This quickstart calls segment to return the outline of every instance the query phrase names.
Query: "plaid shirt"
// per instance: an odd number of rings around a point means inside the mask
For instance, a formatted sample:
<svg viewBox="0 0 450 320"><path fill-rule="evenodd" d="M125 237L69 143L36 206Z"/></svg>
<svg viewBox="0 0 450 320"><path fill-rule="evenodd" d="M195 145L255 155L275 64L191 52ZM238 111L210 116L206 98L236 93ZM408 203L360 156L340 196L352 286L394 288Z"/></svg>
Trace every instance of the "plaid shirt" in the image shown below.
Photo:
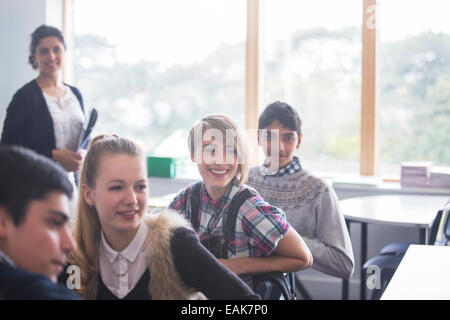
<svg viewBox="0 0 450 320"><path fill-rule="evenodd" d="M267 176L280 177L286 175L292 175L302 170L302 167L300 163L300 159L299 158L294 156L294 161L285 167L278 170L278 171L274 172L270 171L268 167L265 167L263 164L260 168L262 177L263 176Z"/></svg>
<svg viewBox="0 0 450 320"><path fill-rule="evenodd" d="M250 257L268 256L274 251L279 240L283 238L287 231L289 226L284 213L282 210L267 203L258 194L245 201L238 212L236 226L228 251L229 258ZM201 219L198 232L201 241L208 239L214 236L223 236L223 218L228 209L234 196L239 192L251 187L244 185L238 185L232 182L224 196L216 200L211 200L203 184L200 193L200 201L199 205L202 211ZM180 191L170 204L169 207L185 215L190 221L191 213L190 195L193 183Z"/></svg>

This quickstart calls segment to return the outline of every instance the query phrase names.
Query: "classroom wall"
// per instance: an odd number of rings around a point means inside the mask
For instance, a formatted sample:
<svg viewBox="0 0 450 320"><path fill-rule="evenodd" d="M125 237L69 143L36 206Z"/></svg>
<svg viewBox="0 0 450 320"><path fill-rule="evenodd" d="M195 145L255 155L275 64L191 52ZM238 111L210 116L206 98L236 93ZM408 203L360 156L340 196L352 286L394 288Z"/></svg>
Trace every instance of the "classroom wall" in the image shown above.
<svg viewBox="0 0 450 320"><path fill-rule="evenodd" d="M22 86L37 76L37 74L28 63L30 36L34 29L40 25L45 23L62 29L63 21L63 0L0 0L0 41L2 49L0 53L0 128L3 128L3 123L7 107L14 93Z"/></svg>

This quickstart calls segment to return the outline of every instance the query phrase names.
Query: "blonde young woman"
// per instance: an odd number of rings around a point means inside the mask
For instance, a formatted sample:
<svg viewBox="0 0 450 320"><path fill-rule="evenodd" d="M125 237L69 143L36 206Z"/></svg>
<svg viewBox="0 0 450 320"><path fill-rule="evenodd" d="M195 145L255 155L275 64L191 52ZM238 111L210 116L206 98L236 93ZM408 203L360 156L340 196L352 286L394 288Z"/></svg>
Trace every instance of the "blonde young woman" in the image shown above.
<svg viewBox="0 0 450 320"><path fill-rule="evenodd" d="M180 212L191 221L202 242L222 263L248 283L252 285L252 276L273 271L292 272L308 268L312 263L311 253L301 237L287 222L284 212L268 203L253 189L244 184L248 175L248 158L245 138L238 126L231 118L223 115L211 115L204 118L192 127L188 139L188 143L192 161L197 164L202 181L191 184L181 190L172 201L169 207Z"/></svg>
<svg viewBox="0 0 450 320"><path fill-rule="evenodd" d="M221 264L203 247L187 221L177 214L167 210L157 214L148 215L145 213L147 204L147 171L142 151L130 140L114 136L98 136L92 142L86 155L81 175L77 214L74 226L74 237L78 248L69 258L70 263L79 267L81 272L81 288L77 291L84 299L182 299L206 297L212 299L259 299L256 295L238 278Z"/></svg>

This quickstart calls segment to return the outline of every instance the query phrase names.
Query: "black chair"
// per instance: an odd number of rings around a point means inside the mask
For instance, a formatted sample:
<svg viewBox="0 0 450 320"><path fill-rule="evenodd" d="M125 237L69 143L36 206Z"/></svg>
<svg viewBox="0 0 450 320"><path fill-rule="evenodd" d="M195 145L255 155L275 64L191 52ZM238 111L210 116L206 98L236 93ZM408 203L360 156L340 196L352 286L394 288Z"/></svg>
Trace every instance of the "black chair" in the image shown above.
<svg viewBox="0 0 450 320"><path fill-rule="evenodd" d="M313 298L312 297L304 286L300 279L294 274L295 284L295 286L297 290L301 295L304 301L305 300L313 300Z"/></svg>
<svg viewBox="0 0 450 320"><path fill-rule="evenodd" d="M255 276L254 275L253 282L254 291L261 296L262 300L297 300L297 292L299 292L303 300L312 300L311 296L300 280L294 272L287 273L277 272L272 272Z"/></svg>
<svg viewBox="0 0 450 320"><path fill-rule="evenodd" d="M450 203L447 207L446 215L447 215L445 223L444 222L439 226L439 230L438 230L435 242L435 245L445 246L449 246L450 244Z"/></svg>
<svg viewBox="0 0 450 320"><path fill-rule="evenodd" d="M365 272L367 272L368 268L372 266L376 266L379 268L380 284L380 288L374 288L371 296L371 300L379 300L385 289L389 283L398 266L402 260L403 256L389 255L379 255L369 260L365 263L363 267Z"/></svg>
<svg viewBox="0 0 450 320"><path fill-rule="evenodd" d="M411 244L420 244L412 242L404 243L398 242L396 243L392 243L387 245L380 250L380 255L404 255ZM441 222L442 215L445 209L445 208L439 210L433 222L430 232L428 240L428 244L434 244L437 234L440 222Z"/></svg>
<svg viewBox="0 0 450 320"><path fill-rule="evenodd" d="M384 291L401 261L409 246L415 243L393 243L386 246L381 250L379 255L367 260L363 267L363 272L367 272L368 268L372 266L377 266L380 271L380 283L381 285L379 289L374 289L372 293L371 299L375 300L379 299ZM428 241L429 245L437 245L446 246L450 244L450 203L443 208L439 210L433 222Z"/></svg>
<svg viewBox="0 0 450 320"><path fill-rule="evenodd" d="M275 272L271 272L262 274L253 277L253 286L254 292L260 295L262 300L296 300L295 282L294 279L295 275L293 272L289 273Z"/></svg>

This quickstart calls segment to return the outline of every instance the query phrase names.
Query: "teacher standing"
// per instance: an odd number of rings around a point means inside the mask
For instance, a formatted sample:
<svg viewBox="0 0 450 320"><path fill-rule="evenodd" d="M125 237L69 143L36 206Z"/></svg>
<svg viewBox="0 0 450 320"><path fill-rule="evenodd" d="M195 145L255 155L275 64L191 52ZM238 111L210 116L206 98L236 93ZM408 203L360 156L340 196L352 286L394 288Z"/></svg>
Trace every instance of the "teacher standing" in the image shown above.
<svg viewBox="0 0 450 320"><path fill-rule="evenodd" d="M56 28L50 26L42 25L32 33L31 38L29 62L33 68L39 72L37 78L26 84L15 93L8 107L0 143L11 145L19 145L27 147L56 161L68 172L73 172L79 170L83 162L84 152L79 151L78 143L85 119L83 100L80 91L76 88L63 83L61 74L66 50L66 46L62 32Z"/></svg>

